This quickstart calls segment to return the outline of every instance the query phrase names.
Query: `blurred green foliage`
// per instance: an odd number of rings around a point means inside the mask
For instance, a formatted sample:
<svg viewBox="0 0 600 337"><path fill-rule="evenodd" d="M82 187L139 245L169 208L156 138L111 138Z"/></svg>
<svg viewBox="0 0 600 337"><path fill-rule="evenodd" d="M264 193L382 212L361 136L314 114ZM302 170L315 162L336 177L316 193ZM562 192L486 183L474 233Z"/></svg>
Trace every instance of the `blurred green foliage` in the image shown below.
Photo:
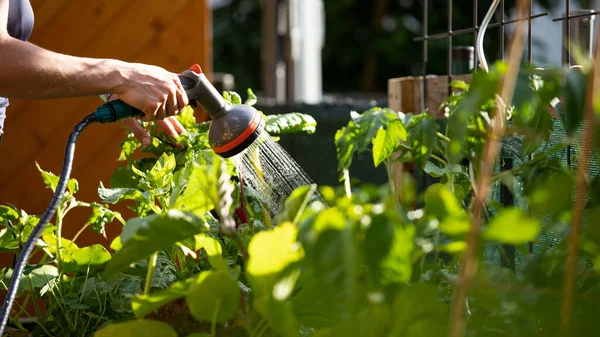
<svg viewBox="0 0 600 337"><path fill-rule="evenodd" d="M422 74L423 43L412 40L422 34L423 11L422 0L324 0L326 15L326 42L323 51L323 85L326 92L386 91L388 78ZM213 14L214 42L214 71L234 74L236 82L236 90L243 90L248 87L261 88L261 0L228 0L223 7L215 8ZM447 41L443 39L429 42L428 74L445 74L447 70ZM448 15L447 0L429 1L429 34L445 32L448 26ZM453 30L473 27L473 0L453 0ZM489 62L499 57L499 29L491 28L486 36L485 46L486 56ZM453 37L453 46L472 45L473 38L472 33ZM492 0L478 0L478 22L481 22ZM564 0L542 0L537 2L545 8L564 3ZM515 0L505 0L507 17L515 4ZM498 22L500 15L499 10L492 22ZM572 5L586 1L571 0Z"/></svg>

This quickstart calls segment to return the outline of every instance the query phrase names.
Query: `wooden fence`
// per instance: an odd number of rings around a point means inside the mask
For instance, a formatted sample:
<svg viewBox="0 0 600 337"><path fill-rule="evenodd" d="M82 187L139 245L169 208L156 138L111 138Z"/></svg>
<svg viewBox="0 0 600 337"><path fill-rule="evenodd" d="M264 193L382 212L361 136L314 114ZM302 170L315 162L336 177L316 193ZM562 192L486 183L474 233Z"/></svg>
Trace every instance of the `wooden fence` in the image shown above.
<svg viewBox="0 0 600 337"><path fill-rule="evenodd" d="M210 78L211 70L211 19L208 0L122 0L104 1L32 0L36 23L30 42L49 50L77 56L110 58L157 65L174 72L182 71L195 63L199 63ZM12 100L7 112L3 141L0 145L0 204L12 203L30 214L42 214L52 197L52 192L46 188L34 163L38 162L43 169L59 174L63 164L64 151L68 135L81 118L103 103L98 97L82 98L39 101L27 100ZM120 164L116 161L120 151L118 144L126 136L123 124L119 123L114 125L104 124L91 125L81 136L76 147L72 177L78 179L80 187L77 197L81 200L92 202L99 201L97 190L100 180L108 186L110 174ZM75 210L66 217L63 235L70 238L79 230L90 214L89 210ZM111 242L88 230L77 241L82 245L97 243L107 245ZM120 233L120 223L114 222L107 230L109 239ZM12 256L3 256L0 266L5 266L12 262ZM130 216L124 206L113 208Z"/></svg>

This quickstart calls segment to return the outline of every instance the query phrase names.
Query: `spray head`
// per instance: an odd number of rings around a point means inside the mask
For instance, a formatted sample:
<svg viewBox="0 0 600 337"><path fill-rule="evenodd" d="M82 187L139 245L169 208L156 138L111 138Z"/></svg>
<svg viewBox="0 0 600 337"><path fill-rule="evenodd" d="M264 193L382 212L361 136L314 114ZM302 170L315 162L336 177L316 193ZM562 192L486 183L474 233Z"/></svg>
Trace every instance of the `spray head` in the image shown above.
<svg viewBox="0 0 600 337"><path fill-rule="evenodd" d="M212 149L219 155L225 158L233 156L241 152L250 146L258 137L262 131L264 122L261 114L251 106L238 104L232 105L227 103L202 72L201 68L196 64L189 69L180 74L180 78L189 99L198 103L206 110L211 119L211 124L209 130L209 143Z"/></svg>

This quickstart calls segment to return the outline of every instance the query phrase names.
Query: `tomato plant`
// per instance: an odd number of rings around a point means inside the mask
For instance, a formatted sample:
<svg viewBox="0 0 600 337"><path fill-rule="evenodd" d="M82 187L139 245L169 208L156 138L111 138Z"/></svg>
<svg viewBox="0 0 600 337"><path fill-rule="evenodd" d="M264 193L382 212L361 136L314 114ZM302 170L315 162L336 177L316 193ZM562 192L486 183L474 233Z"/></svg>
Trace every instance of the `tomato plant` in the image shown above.
<svg viewBox="0 0 600 337"><path fill-rule="evenodd" d="M211 151L206 140L209 123L196 123L190 108L178 117L189 132L174 140L158 134L145 149L130 135L122 142L121 165L113 174L109 184L99 183L98 192L102 204L84 204L74 199L77 183L73 181L61 207L63 216L72 205L92 207L93 214L87 224L102 233L102 227L116 219L123 223L122 232L109 246L76 247L75 240L60 236L60 218L48 231L39 249L49 257L30 267L22 290L47 300L49 314L41 315L34 335L143 336L446 336L455 322L450 318L457 303L466 306L466 335L471 336L555 336L562 330L566 278L574 277L571 326L568 336L597 336L600 330L595 321L600 297L599 262L600 178L590 170L583 184L590 184L583 209L576 208L579 163L567 165L556 156L570 147L581 157L586 126L598 129L597 121L587 118L580 100L589 73L563 69L542 70L524 67L517 77L514 98L509 106L495 93L506 77L507 65L499 62L488 72L476 72L469 84L458 82L452 84L458 91L445 102L446 117L442 122L425 113L409 114L378 107L360 113L352 111L350 120L335 137L342 186L317 186L313 184L299 187L286 199L276 216L270 217L264 198L241 179L234 160L221 158ZM2 247L16 251L36 220L11 207L3 207L0 215L6 230L2 232ZM351 184L352 157L371 151L374 165L386 165L390 184L376 186ZM267 116L266 130L274 136L288 132L314 132L316 126L311 116L292 113ZM523 205L505 205L479 193L487 170L492 173L487 184L497 189L503 186L523 199ZM507 129L496 142L519 165L504 171L500 160L488 155L497 120ZM410 172L397 172L397 163L409 163L437 180L419 191ZM569 232L579 213L588 220L581 236L577 237L574 256ZM108 208L116 203L127 203L137 216L126 220ZM505 258L511 246L521 261L512 267L499 264L489 256ZM559 144L549 145L553 128L563 128L567 135ZM223 96L231 102L242 103L238 93L226 92ZM474 266L473 278L465 278L465 265ZM42 172L49 187L56 179L51 173ZM541 238L566 232L551 244ZM245 104L256 103L250 90Z"/></svg>

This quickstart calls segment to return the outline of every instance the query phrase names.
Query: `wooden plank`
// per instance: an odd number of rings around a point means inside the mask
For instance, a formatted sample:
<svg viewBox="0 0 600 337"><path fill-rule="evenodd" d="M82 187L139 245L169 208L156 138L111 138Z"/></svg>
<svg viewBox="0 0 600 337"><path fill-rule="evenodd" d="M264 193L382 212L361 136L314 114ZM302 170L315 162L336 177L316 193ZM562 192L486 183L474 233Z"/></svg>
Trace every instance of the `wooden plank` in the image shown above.
<svg viewBox="0 0 600 337"><path fill-rule="evenodd" d="M22 138L23 146L20 151L14 153L14 159L8 164L0 168L0 174L14 175L22 165L29 161L39 151L45 150L56 134L66 125L70 125L69 130L86 114L92 111L99 105L100 101L96 98L75 99L61 100L60 105L52 105L58 101L31 101L26 110L24 109L21 115L15 118L21 121L15 120L13 124L12 109L8 112L7 122L7 129L11 125L25 125L17 129L24 130L26 139ZM135 28L111 26L116 28L107 29L97 40L100 45L104 44L108 50L114 50L114 57L122 59L133 59L146 44L151 41L154 35L159 34L164 30L164 25L153 34L148 34L149 27L156 26L156 20L150 19L144 22L127 22L127 25L133 24ZM162 12L161 20L169 22L176 17L178 6L166 4L160 1L151 1L144 8L146 12L134 5L135 12L122 14L126 17L136 14L143 17L153 18ZM30 124L22 122L33 118L29 111L41 111L52 114L52 118L45 120L43 125ZM100 53L96 43L82 53L84 54L95 54ZM119 39L115 40L116 45L110 45L109 41L104 41L105 36L120 35ZM110 29L125 30L128 34L119 33ZM177 0L176 4L185 5L185 0ZM129 43L129 47L121 47L122 45ZM1 182L0 191L5 187ZM6 134L7 144L10 136ZM159 5L150 6L150 3ZM185 22L176 20L172 22ZM60 110L52 113L54 109Z"/></svg>
<svg viewBox="0 0 600 337"><path fill-rule="evenodd" d="M53 24L55 21L55 15L60 12L65 8L71 5L72 1L66 0L30 0L30 2L34 12L35 23L34 24L34 31L31 37L33 38L49 23Z"/></svg>
<svg viewBox="0 0 600 337"><path fill-rule="evenodd" d="M418 114L423 112L422 106L423 86L423 77L410 77L395 78L388 80L388 99L389 107L396 111L401 111L405 113L411 113ZM427 93L425 109L435 118L444 118L443 113L440 109L441 104L448 98L448 76L444 76L428 75L426 80L427 86ZM471 78L470 74L466 75L453 75L451 80L469 82Z"/></svg>

